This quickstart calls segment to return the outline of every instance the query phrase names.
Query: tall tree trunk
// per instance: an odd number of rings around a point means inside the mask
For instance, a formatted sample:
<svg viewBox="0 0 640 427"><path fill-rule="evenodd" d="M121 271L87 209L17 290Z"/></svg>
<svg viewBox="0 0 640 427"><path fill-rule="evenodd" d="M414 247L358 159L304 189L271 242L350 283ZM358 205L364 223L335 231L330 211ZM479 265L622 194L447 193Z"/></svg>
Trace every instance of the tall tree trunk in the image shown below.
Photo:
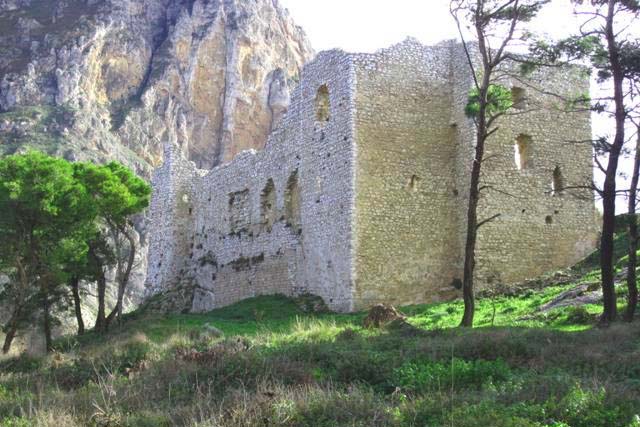
<svg viewBox="0 0 640 427"><path fill-rule="evenodd" d="M637 190L640 172L640 124L637 128L637 138L634 162L634 166L629 194L628 206L629 222L628 230L629 234L628 268L627 275L628 297L627 308L625 314L625 320L629 322L633 321L634 316L638 301L638 291L636 279L637 252L638 246L638 230L636 212L636 202Z"/></svg>
<svg viewBox="0 0 640 427"><path fill-rule="evenodd" d="M478 224L477 211L480 195L480 188L479 188L485 144L488 135L487 122L487 97L491 81L491 76L493 68L488 53L488 49L483 28L484 22L480 15L484 10L483 0L478 0L476 12L475 27L478 39L478 48L482 58L482 82L476 85L478 92L479 110L477 114L476 144L471 174L467 220L465 249L464 258L463 289L464 311L460 326L465 327L472 327L475 312L474 277L475 265L475 251L477 239ZM475 73L473 66L470 62L471 71Z"/></svg>
<svg viewBox="0 0 640 427"><path fill-rule="evenodd" d="M106 329L106 308L105 304L106 284L106 279L105 275L103 271L101 271L98 276L97 281L97 288L98 306L96 322L94 327L97 332L104 332Z"/></svg>
<svg viewBox="0 0 640 427"><path fill-rule="evenodd" d="M47 353L53 350L52 336L51 313L50 301L48 293L48 289L45 288L43 291L44 295L42 297L43 307L43 327L45 339L45 346Z"/></svg>
<svg viewBox="0 0 640 427"><path fill-rule="evenodd" d="M26 295L29 282L27 276L27 272L19 256L15 261L16 268L18 273L19 286L19 291L15 301L14 300L13 313L6 327L7 332L6 333L2 351L6 355L10 350L13 341L17 333L19 326L19 320L22 313L22 308L25 303Z"/></svg>
<svg viewBox="0 0 640 427"><path fill-rule="evenodd" d="M104 271L104 267L99 255L92 249L90 247L89 253L96 265L96 274L98 307L96 320L94 328L97 332L101 333L106 330L106 309L105 305L106 283L106 279Z"/></svg>
<svg viewBox="0 0 640 427"><path fill-rule="evenodd" d="M624 77L621 65L616 37L613 26L616 0L609 0L605 31L608 51L613 79L614 93L616 130L614 140L610 147L608 161L603 189L603 223L600 250L601 276L601 282L603 294L603 312L600 320L601 324L605 325L617 319L617 305L614 282L613 259L613 243L615 227L616 181L619 158L624 142L625 123L626 115L624 108L623 81Z"/></svg>
<svg viewBox="0 0 640 427"><path fill-rule="evenodd" d="M486 106L487 92L490 84L489 73L485 73L482 85L479 92L480 102L480 110L478 114L478 118L476 138L476 145L473 163L472 165L467 219L463 281L463 289L464 311L460 326L465 327L473 327L475 308L474 283L475 257L475 251L477 239L478 224L477 211L480 195L479 183L480 183L482 161L484 153L484 148L487 135L486 120Z"/></svg>
<svg viewBox="0 0 640 427"><path fill-rule="evenodd" d="M75 276L70 279L70 286L74 303L74 308L77 324L78 330L77 334L82 336L85 332L85 327L82 315L81 299L79 289L79 278Z"/></svg>
<svg viewBox="0 0 640 427"><path fill-rule="evenodd" d="M129 250L126 267L122 273L118 278L118 292L116 305L105 321L107 329L116 316L117 315L119 319L122 313L123 300L125 292L128 285L132 269L135 261L136 247L135 241L130 231L125 227L118 228L119 233L125 236L129 245Z"/></svg>

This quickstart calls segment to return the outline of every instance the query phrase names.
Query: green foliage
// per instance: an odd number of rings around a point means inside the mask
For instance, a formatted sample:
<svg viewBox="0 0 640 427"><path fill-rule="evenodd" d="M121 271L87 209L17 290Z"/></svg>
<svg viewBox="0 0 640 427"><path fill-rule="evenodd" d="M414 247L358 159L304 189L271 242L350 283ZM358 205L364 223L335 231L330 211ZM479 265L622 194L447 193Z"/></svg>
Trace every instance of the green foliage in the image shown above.
<svg viewBox="0 0 640 427"><path fill-rule="evenodd" d="M574 324L592 324L595 320L593 315L583 306L577 306L575 307L569 307L567 314L567 322Z"/></svg>
<svg viewBox="0 0 640 427"><path fill-rule="evenodd" d="M521 2L517 7L511 6L501 7L497 7L489 13L491 18L500 21L507 21L509 22L515 19L522 22L528 22L535 17L542 8L552 0L530 0ZM504 2L500 6L504 6ZM484 3L490 3L489 1Z"/></svg>
<svg viewBox="0 0 640 427"><path fill-rule="evenodd" d="M10 276L9 284L0 288L0 299L8 302L12 309L4 328L7 332L14 331L33 319L38 309L64 304L66 291L63 285L73 276L83 279L93 279L101 266L91 265L89 254L105 254L102 258L109 259L109 252L105 238L101 233L102 220L120 229L126 227L128 218L148 206L151 187L125 167L115 162L102 166L85 163L73 163L34 151L25 154L8 156L0 159L0 242L0 270Z"/></svg>
<svg viewBox="0 0 640 427"><path fill-rule="evenodd" d="M394 371L394 380L397 385L411 392L426 393L451 389L457 389L461 387L469 388L479 388L486 384L504 381L513 376L509 367L503 360L488 361L479 359L467 361L458 358L454 358L449 361L443 362L426 361L422 363L414 362L405 364Z"/></svg>
<svg viewBox="0 0 640 427"><path fill-rule="evenodd" d="M563 398L558 401L550 400L547 403L547 411L566 422L569 425L573 427L594 427L599 426L603 427L617 425L622 418L621 408L607 405L607 392L602 388L595 390L588 390L579 385L575 385Z"/></svg>
<svg viewBox="0 0 640 427"><path fill-rule="evenodd" d="M28 419L20 417L9 417L11 418L0 419L0 427L30 427L33 425L32 424Z"/></svg>
<svg viewBox="0 0 640 427"><path fill-rule="evenodd" d="M372 330L361 327L364 313L346 314L317 313L304 310L296 301L282 296L259 297L207 313L158 317L141 311L127 316L119 327L102 336L91 333L58 347L60 352L32 364L18 358L0 365L0 418L51 426L54 409L74 414L76 424L56 420L58 425L95 425L109 422L124 426L153 425L212 426L361 426L404 427L452 425L466 427L502 426L509 427L637 427L640 404L640 367L638 363L640 324L618 324L607 329L591 328L587 320L598 314L598 306L558 309L542 316L538 308L577 284L597 280L597 267L584 264L569 282L566 271L558 285L554 275L534 287L506 296L478 299L478 328L471 330L455 328L462 305L459 301L402 307L410 326ZM212 325L227 337L202 337L202 331ZM496 317L492 328L491 317L495 306Z"/></svg>
<svg viewBox="0 0 640 427"><path fill-rule="evenodd" d="M10 281L0 292L0 298L10 302L13 309L8 322L19 325L29 321L36 307L48 300L52 304L61 299L56 284L64 280L64 273L59 262L63 253L76 253L77 247L69 241L90 217L90 207L86 200L86 189L74 179L73 168L69 162L36 152L30 152L23 155L6 156L0 160L0 239L3 243L0 248L0 270L9 273Z"/></svg>
<svg viewBox="0 0 640 427"><path fill-rule="evenodd" d="M488 89L486 99L486 112L489 117L501 114L513 107L513 98L510 90L504 86L497 84L491 84ZM465 108L465 114L471 118L477 118L480 113L480 109L481 101L480 92L476 87L470 91L467 104Z"/></svg>
<svg viewBox="0 0 640 427"><path fill-rule="evenodd" d="M116 162L111 162L101 167L90 163L75 163L75 174L78 180L84 184L97 215L116 224L122 224L132 215L140 212L147 207L150 199L151 189L147 183L135 175L131 170Z"/></svg>
<svg viewBox="0 0 640 427"><path fill-rule="evenodd" d="M25 354L15 358L5 359L7 360L0 361L0 371L10 373L26 373L35 371L41 368L43 364L43 360L40 358L36 358Z"/></svg>

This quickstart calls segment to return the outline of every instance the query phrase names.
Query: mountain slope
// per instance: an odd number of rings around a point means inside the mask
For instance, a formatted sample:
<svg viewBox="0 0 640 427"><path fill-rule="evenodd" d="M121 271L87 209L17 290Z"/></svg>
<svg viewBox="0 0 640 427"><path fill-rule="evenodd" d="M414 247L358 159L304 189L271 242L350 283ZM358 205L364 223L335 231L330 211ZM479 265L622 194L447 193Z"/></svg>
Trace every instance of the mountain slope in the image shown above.
<svg viewBox="0 0 640 427"><path fill-rule="evenodd" d="M2 0L0 6L0 149L5 155L33 144L49 152L70 158L119 159L146 176L161 161L162 143L166 141L178 143L199 167L208 168L227 160L243 149L262 147L270 130L288 105L288 92L304 62L313 55L304 33L275 0Z"/></svg>

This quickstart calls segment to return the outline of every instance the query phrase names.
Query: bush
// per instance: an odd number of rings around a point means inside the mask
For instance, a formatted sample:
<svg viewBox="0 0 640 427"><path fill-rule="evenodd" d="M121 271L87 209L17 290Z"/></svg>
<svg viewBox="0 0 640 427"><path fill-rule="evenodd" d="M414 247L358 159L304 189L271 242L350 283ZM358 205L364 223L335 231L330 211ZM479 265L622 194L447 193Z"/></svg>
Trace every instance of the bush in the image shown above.
<svg viewBox="0 0 640 427"><path fill-rule="evenodd" d="M20 417L12 417L8 418L0 419L0 427L28 427L32 426L32 423L27 419Z"/></svg>
<svg viewBox="0 0 640 427"><path fill-rule="evenodd" d="M35 358L27 355L22 355L17 357L11 358L0 362L0 372L11 373L27 373L35 371L41 368L43 363L43 359L39 358Z"/></svg>
<svg viewBox="0 0 640 427"><path fill-rule="evenodd" d="M477 360L473 361L466 361L462 359L455 358L447 362L436 362L430 361L422 363L406 363L394 371L393 377L395 384L409 391L416 393L425 393L437 391L453 387L457 389L466 388L479 388L485 384L504 381L512 376L511 370L505 362L499 359L494 361Z"/></svg>
<svg viewBox="0 0 640 427"><path fill-rule="evenodd" d="M569 307L566 311L567 313L566 318L568 323L573 324L577 324L581 325L590 324L594 322L594 318L587 310L584 306L575 306Z"/></svg>
<svg viewBox="0 0 640 427"><path fill-rule="evenodd" d="M606 392L604 389L592 390L587 390L577 385L559 400L555 399L550 399L547 403L548 413L553 415L557 418L566 422L572 427L605 427L626 425L631 420L626 420L621 410L617 406L607 405L606 400Z"/></svg>
<svg viewBox="0 0 640 427"><path fill-rule="evenodd" d="M68 390L72 390L80 388L96 378L99 367L94 365L91 361L82 358L74 360L71 362L51 367L49 372L54 382L63 389Z"/></svg>

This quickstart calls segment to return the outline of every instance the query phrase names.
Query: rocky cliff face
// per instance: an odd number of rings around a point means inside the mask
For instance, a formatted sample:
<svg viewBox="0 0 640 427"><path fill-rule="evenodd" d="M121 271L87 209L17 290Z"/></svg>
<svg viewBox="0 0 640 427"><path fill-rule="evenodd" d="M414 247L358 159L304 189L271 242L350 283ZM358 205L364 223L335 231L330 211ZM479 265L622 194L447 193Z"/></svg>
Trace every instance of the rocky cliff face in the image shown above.
<svg viewBox="0 0 640 427"><path fill-rule="evenodd" d="M103 160L114 158L127 163L145 176L161 161L163 141L181 144L187 156L202 168L209 168L248 148L261 148L269 132L288 105L288 93L303 63L313 55L305 36L276 0L0 0L0 153L11 153L31 145L70 158Z"/></svg>
<svg viewBox="0 0 640 427"><path fill-rule="evenodd" d="M188 158L201 168L209 168L226 161L244 149L263 147L268 134L288 107L290 90L302 66L313 54L305 35L276 0L0 0L0 156L34 148L72 160L120 160L148 179L153 168L161 164L164 141L180 145ZM142 251L132 288L134 301L142 293L146 263L146 238L144 217L137 222Z"/></svg>

